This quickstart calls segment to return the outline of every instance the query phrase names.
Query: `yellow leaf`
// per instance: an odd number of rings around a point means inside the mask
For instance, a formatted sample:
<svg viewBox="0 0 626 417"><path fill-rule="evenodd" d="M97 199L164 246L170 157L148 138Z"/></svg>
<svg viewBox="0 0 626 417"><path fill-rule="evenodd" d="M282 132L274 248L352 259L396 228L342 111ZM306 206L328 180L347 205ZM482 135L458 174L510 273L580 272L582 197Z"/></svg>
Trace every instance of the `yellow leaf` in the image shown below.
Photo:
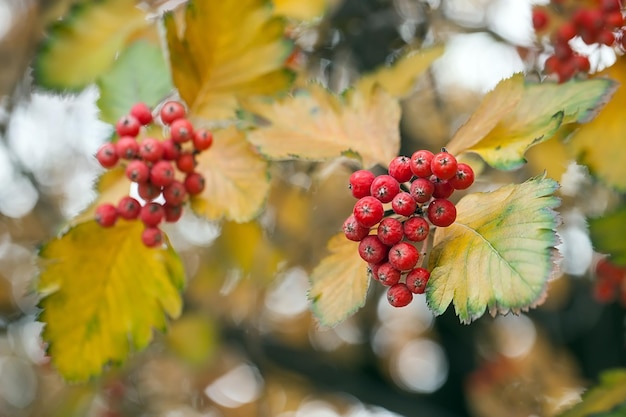
<svg viewBox="0 0 626 417"><path fill-rule="evenodd" d="M551 179L534 178L524 183L505 186L493 192L469 194L457 203L458 216L454 224L446 228L437 228L429 261L429 268L432 272L427 289L427 302L435 314L442 314L452 301L461 321L467 323L482 316L487 308L491 314L522 311L539 303L545 294L546 283L555 270L554 257L558 238L554 230L558 223L558 216L553 210L560 202L552 195L559 185Z"/></svg>
<svg viewBox="0 0 626 417"><path fill-rule="evenodd" d="M364 305L366 297L370 279L367 273L367 265L358 254L358 243L348 240L342 232L331 238L328 244L328 250L332 253L324 258L311 274L311 287L308 298L312 300L312 309L322 325L333 326L339 323Z"/></svg>
<svg viewBox="0 0 626 417"><path fill-rule="evenodd" d="M142 349L151 341L153 329L163 330L166 326L166 315L177 317L181 311L182 303L179 293L185 280L182 262L171 248L147 248L141 242L142 225L136 221L129 222L121 221L111 228L102 228L94 221L89 221L72 228L63 236L46 244L40 254L42 269L38 284L38 290L44 297L40 304L43 310L40 318L46 325L42 336L49 344L48 351L56 368L67 380L82 381L100 374L105 364L122 362L132 349Z"/></svg>
<svg viewBox="0 0 626 417"><path fill-rule="evenodd" d="M186 314L174 322L168 332L166 339L169 348L181 357L193 365L201 365L214 356L219 345L218 341L219 337L218 330L215 322L209 317L205 315L195 314L190 315Z"/></svg>
<svg viewBox="0 0 626 417"><path fill-rule="evenodd" d="M400 108L396 100L380 88L375 88L365 94L358 90L353 90L343 99L332 94L319 85L311 84L306 90L298 91L295 95L279 101L271 101L259 99L251 99L241 100L244 111L268 123L249 133L247 139L269 158L281 160L297 157L301 159L320 160L335 158L344 154L358 154L365 169L377 164L385 166L399 153L400 138L399 131Z"/></svg>
<svg viewBox="0 0 626 417"><path fill-rule="evenodd" d="M624 416L626 411L626 370L622 368L616 368L602 372L599 383L583 394L582 401L563 413L558 415L558 417L588 417L592 416L605 417L613 417Z"/></svg>
<svg viewBox="0 0 626 417"><path fill-rule="evenodd" d="M291 84L292 74L284 69L284 63L291 50L292 44L283 37L284 22L273 15L270 5L264 0L243 0L239 1L191 1L186 8L184 28L179 29L172 13L164 16L173 80L181 96L190 107L192 115L212 120L229 118L233 116L238 96L269 95L285 90Z"/></svg>
<svg viewBox="0 0 626 417"><path fill-rule="evenodd" d="M128 195L130 190L130 181L125 174L125 169L122 165L104 172L100 177L96 188L98 193L97 199L91 203L89 207L72 220L72 224L75 225L94 218L96 208L103 203L110 203L115 205L122 198Z"/></svg>
<svg viewBox="0 0 626 417"><path fill-rule="evenodd" d="M329 3L334 0L309 0L305 1L299 0L274 0L274 14L284 16L299 20L310 20L322 15L325 11Z"/></svg>
<svg viewBox="0 0 626 417"><path fill-rule="evenodd" d="M191 200L192 209L210 219L219 219L223 217L238 222L245 222L255 217L261 209L269 190L269 178L267 162L254 153L242 132L233 127L214 132L214 143L211 149L198 155L198 165L196 169L204 175L205 181L205 188L203 192Z"/></svg>

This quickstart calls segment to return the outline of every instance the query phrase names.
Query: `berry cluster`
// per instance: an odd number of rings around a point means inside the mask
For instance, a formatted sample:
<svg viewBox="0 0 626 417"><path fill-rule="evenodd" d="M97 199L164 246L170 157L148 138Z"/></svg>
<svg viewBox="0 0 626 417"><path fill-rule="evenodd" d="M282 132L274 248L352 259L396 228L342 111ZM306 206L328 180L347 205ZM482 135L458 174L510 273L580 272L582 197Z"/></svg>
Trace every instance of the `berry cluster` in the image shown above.
<svg viewBox="0 0 626 417"><path fill-rule="evenodd" d="M612 302L618 299L623 306L626 307L626 267L622 266L618 266L612 263L606 258L602 258L597 262L595 270L596 279L594 289L594 298L601 303L607 303Z"/></svg>
<svg viewBox="0 0 626 417"><path fill-rule="evenodd" d="M96 155L97 160L105 168L115 167L120 160L124 160L126 177L137 185L138 193L143 202L129 196L123 197L116 206L107 202L96 207L95 219L103 227L112 227L120 217L127 220L139 219L146 225L141 239L147 247L157 247L163 242L163 235L158 226L162 221L175 222L182 216L182 207L189 195L199 194L204 188L204 178L200 173L195 171L197 154L210 148L213 142L212 132L204 129L195 129L186 116L185 106L176 101L169 101L162 106L159 115L162 124L168 128L169 136L165 141L149 137L139 138L142 126L147 126L155 122L151 109L143 103L137 103L131 109L128 115L121 117L116 124L116 132L119 137L115 143L107 143L100 147ZM155 201L162 196L163 204Z"/></svg>
<svg viewBox="0 0 626 417"><path fill-rule="evenodd" d="M626 29L622 13L620 0L595 0L595 7L581 7L579 2L563 0L551 0L551 8L543 7L537 7L533 10L532 21L535 29L539 34L553 28L551 39L554 46L554 51L545 62L544 71L548 74L556 74L560 82L567 81L579 72L586 73L590 70L590 63L588 57L574 52L570 45L570 41L578 35L587 45L600 44L616 47L626 50ZM551 24L551 19L560 20L560 23Z"/></svg>
<svg viewBox="0 0 626 417"><path fill-rule="evenodd" d="M410 157L398 156L389 163L388 174L376 176L368 170L358 170L350 176L350 188L353 196L358 199L354 206L353 213L343 223L343 232L348 239L359 242L358 253L368 264L372 277L388 288L387 299L392 306L401 307L408 305L413 300L413 294L423 294L431 273L421 266L431 226L448 227L456 220L456 206L448 199L454 191L467 189L474 182L474 172L469 165L459 162L443 148L440 153L434 154L427 150L418 150ZM414 245L422 241L421 251ZM391 209L385 210L386 203Z"/></svg>

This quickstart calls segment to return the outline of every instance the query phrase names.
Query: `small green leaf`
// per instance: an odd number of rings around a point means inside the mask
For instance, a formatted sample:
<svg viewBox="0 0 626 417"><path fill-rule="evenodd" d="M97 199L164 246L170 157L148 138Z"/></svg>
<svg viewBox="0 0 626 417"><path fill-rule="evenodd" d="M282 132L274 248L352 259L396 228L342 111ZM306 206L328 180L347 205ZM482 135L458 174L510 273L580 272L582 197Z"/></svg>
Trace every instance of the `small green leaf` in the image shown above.
<svg viewBox="0 0 626 417"><path fill-rule="evenodd" d="M559 186L556 182L549 179L534 178L524 183L505 186L493 192L469 194L457 203L457 220L448 228L437 228L429 261L431 276L427 289L427 302L435 314L442 314L452 302L461 321L467 323L482 316L487 308L492 315L525 310L538 304L545 295L546 283L555 270L554 258L558 239L555 231L559 218L553 208L559 204L559 199L552 195Z"/></svg>
<svg viewBox="0 0 626 417"><path fill-rule="evenodd" d="M139 41L130 45L118 58L111 69L98 80L97 84L100 90L100 97L97 103L101 113L101 119L112 124L128 112L133 105L138 102L143 102L152 108L173 90L167 65L160 48L158 46L145 41Z"/></svg>
<svg viewBox="0 0 626 417"><path fill-rule="evenodd" d="M626 408L626 369L615 369L601 373L599 384L583 394L582 402L579 403L572 408L561 414L557 417L621 417L625 416Z"/></svg>
<svg viewBox="0 0 626 417"><path fill-rule="evenodd" d="M590 236L594 246L597 251L610 255L613 263L621 265L626 265L626 239L623 237L626 236L626 206L604 216L589 220L589 226Z"/></svg>

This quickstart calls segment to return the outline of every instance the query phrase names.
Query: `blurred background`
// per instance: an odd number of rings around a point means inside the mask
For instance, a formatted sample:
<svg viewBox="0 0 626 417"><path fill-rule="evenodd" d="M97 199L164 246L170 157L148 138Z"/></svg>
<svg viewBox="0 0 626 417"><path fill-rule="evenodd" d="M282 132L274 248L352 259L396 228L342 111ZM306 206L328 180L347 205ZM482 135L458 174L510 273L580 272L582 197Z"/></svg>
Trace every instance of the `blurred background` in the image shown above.
<svg viewBox="0 0 626 417"><path fill-rule="evenodd" d="M580 399L580 395L605 370L626 365L626 311L620 301L598 296L594 270L600 255L593 252L585 217L604 212L618 197L592 181L583 167L556 157L549 144L534 147L523 170L505 173L485 167L472 191L487 190L546 171L562 184L562 274L551 282L545 304L521 316L484 317L471 325L461 325L452 310L435 319L421 297L402 310L389 307L382 286L371 285L366 307L333 329L320 328L310 313L307 297L309 272L325 254L325 243L339 228L354 203L346 188L352 168L342 163L274 163L272 192L259 222L214 224L189 214L166 230L187 267L184 316L172 323L167 334L155 333L155 341L146 351L132 355L123 367L108 369L100 379L81 385L67 385L55 372L44 352L33 281L37 275L37 249L94 199L93 183L102 172L92 155L112 134L112 127L98 120L97 87L62 96L40 91L32 85L30 64L47 25L63 17L77 0L0 0L0 417L44 416L283 417L387 416L478 417L552 416ZM336 0L326 3L326 15L304 25L294 24L292 33L308 76L340 92L362 74L390 62L406 49L445 43L446 51L403 101L402 155L421 148L436 149L444 145L491 88L502 78L523 70L538 80L542 56L527 57L536 41L532 27L530 0ZM600 69L616 60L613 51L600 48L591 68ZM155 10L182 2L144 2Z"/></svg>

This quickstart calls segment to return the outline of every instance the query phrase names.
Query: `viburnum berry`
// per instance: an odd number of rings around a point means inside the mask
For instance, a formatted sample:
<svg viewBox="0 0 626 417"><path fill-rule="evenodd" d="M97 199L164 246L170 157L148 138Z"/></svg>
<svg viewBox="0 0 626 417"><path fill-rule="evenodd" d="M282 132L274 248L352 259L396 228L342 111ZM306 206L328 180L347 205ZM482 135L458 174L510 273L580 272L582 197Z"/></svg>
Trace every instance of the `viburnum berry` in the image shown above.
<svg viewBox="0 0 626 417"><path fill-rule="evenodd" d="M447 180L453 177L456 173L458 164L456 158L445 150L433 156L431 163L431 170L433 174L438 178L442 180Z"/></svg>
<svg viewBox="0 0 626 417"><path fill-rule="evenodd" d="M417 203L424 203L430 200L435 190L435 186L429 179L425 178L416 178L411 184L410 189L410 193Z"/></svg>
<svg viewBox="0 0 626 417"><path fill-rule="evenodd" d="M125 159L132 159L136 156L138 152L139 146L135 138L130 136L122 136L115 144L116 151L119 157Z"/></svg>
<svg viewBox="0 0 626 417"><path fill-rule="evenodd" d="M393 177L400 183L407 182L412 178L413 174L411 167L411 159L405 156L398 156L391 161L389 165L388 171L389 175Z"/></svg>
<svg viewBox="0 0 626 417"><path fill-rule="evenodd" d="M387 256L389 251L389 247L383 244L376 235L369 235L359 242L358 250L359 254L364 261L370 263L376 264L382 262Z"/></svg>
<svg viewBox="0 0 626 417"><path fill-rule="evenodd" d="M353 214L345 220L342 227L345 235L347 239L354 241L360 241L368 235L371 229L362 225L357 221Z"/></svg>
<svg viewBox="0 0 626 417"><path fill-rule="evenodd" d="M430 277L430 272L424 268L419 267L413 269L407 274L405 282L408 288L412 293L419 294L423 294Z"/></svg>
<svg viewBox="0 0 626 417"><path fill-rule="evenodd" d="M403 226L403 230L405 238L411 241L415 241L416 242L425 240L428 236L430 229L428 222L424 218L419 216L415 216L408 219L404 222Z"/></svg>
<svg viewBox="0 0 626 417"><path fill-rule="evenodd" d="M157 162L151 167L150 172L150 179L151 183L157 186L164 187L171 185L175 178L175 171L173 165L168 161L161 160Z"/></svg>
<svg viewBox="0 0 626 417"><path fill-rule="evenodd" d="M149 106L142 102L138 102L132 106L129 113L137 119L141 125L146 125L150 124L153 120L152 112Z"/></svg>
<svg viewBox="0 0 626 417"><path fill-rule="evenodd" d="M179 220L182 215L182 205L175 205L171 204L167 201L163 206L164 211L165 215L165 221L168 222L175 222Z"/></svg>
<svg viewBox="0 0 626 417"><path fill-rule="evenodd" d="M161 187L156 186L150 182L146 181L138 184L137 190L140 197L146 201L151 201L157 198L161 193Z"/></svg>
<svg viewBox="0 0 626 417"><path fill-rule="evenodd" d="M453 203L446 199L435 199L430 203L428 207L427 214L428 218L433 225L441 227L447 227L451 225L456 219L456 209Z"/></svg>
<svg viewBox="0 0 626 417"><path fill-rule="evenodd" d="M447 181L457 190L464 190L468 188L473 184L474 180L474 172L472 168L468 164L462 163L458 163L456 175Z"/></svg>
<svg viewBox="0 0 626 417"><path fill-rule="evenodd" d="M98 224L103 227L111 227L115 224L117 220L118 214L117 208L112 204L108 203L103 203L96 208L95 213L95 219Z"/></svg>
<svg viewBox="0 0 626 417"><path fill-rule="evenodd" d="M179 144L175 142L171 139L168 139L162 142L163 152L162 159L169 161L174 161L178 159L181 153L181 148Z"/></svg>
<svg viewBox="0 0 626 417"><path fill-rule="evenodd" d="M168 185L163 188L163 196L166 202L172 205L179 205L183 203L187 195L187 192L184 184L180 181L174 180Z"/></svg>
<svg viewBox="0 0 626 417"><path fill-rule="evenodd" d="M189 151L185 151L180 153L180 154L176 160L176 165L179 170L184 173L190 174L190 173L194 172L196 166L196 162L195 155Z"/></svg>
<svg viewBox="0 0 626 417"><path fill-rule="evenodd" d="M434 187L434 191L432 195L435 198L447 198L451 196L455 190L453 186L446 180L441 180L433 175L431 178L431 182L433 183Z"/></svg>
<svg viewBox="0 0 626 417"><path fill-rule="evenodd" d="M210 148L213 143L213 136L210 130L205 129L201 129L194 132L192 140L194 148L199 151L203 151Z"/></svg>
<svg viewBox="0 0 626 417"><path fill-rule="evenodd" d="M199 194L204 190L205 186L205 178L199 173L195 172L186 176L184 183L187 193L191 195L195 195Z"/></svg>
<svg viewBox="0 0 626 417"><path fill-rule="evenodd" d="M375 175L371 171L365 170L358 170L351 174L349 181L349 186L351 190L352 195L356 198L360 198L372 195L370 192L371 185L375 178Z"/></svg>
<svg viewBox="0 0 626 417"><path fill-rule="evenodd" d="M157 227L146 227L142 233L141 239L144 245L150 248L160 246L163 242L164 239L162 231Z"/></svg>
<svg viewBox="0 0 626 417"><path fill-rule="evenodd" d="M389 262L392 266L401 271L407 271L413 269L417 263L419 258L419 252L414 246L407 242L399 242L390 248L388 258Z"/></svg>
<svg viewBox="0 0 626 417"><path fill-rule="evenodd" d="M140 220L148 227L154 227L161 223L164 218L165 214L163 207L160 203L151 202L143 206L140 211L139 216Z"/></svg>
<svg viewBox="0 0 626 417"><path fill-rule="evenodd" d="M540 31L546 28L548 24L549 20L548 14L545 10L534 8L532 14L532 20L533 26L536 31Z"/></svg>
<svg viewBox="0 0 626 417"><path fill-rule="evenodd" d="M388 262L385 262L380 265L377 270L377 277L379 282L386 286L391 286L396 284L401 280L402 272L394 267Z"/></svg>
<svg viewBox="0 0 626 417"><path fill-rule="evenodd" d="M144 138L139 145L139 156L146 161L153 162L157 162L162 158L163 154L163 147L162 143L158 140L153 138Z"/></svg>
<svg viewBox="0 0 626 417"><path fill-rule="evenodd" d="M125 136L130 136L135 137L138 135L141 128L141 123L134 116L130 115L126 115L121 117L116 124L116 132L120 137Z"/></svg>
<svg viewBox="0 0 626 417"><path fill-rule="evenodd" d="M145 161L138 160L134 160L129 162L125 170L126 177L132 181L138 183L143 183L147 182L150 178L150 169Z"/></svg>
<svg viewBox="0 0 626 417"><path fill-rule="evenodd" d="M171 122L170 131L170 135L172 140L177 143L184 143L190 141L193 137L193 126L190 121L184 118L180 118Z"/></svg>
<svg viewBox="0 0 626 417"><path fill-rule="evenodd" d="M434 154L427 150L417 150L411 157L411 169L414 174L418 177L427 178L432 175L431 164Z"/></svg>
<svg viewBox="0 0 626 417"><path fill-rule="evenodd" d="M393 211L398 214L406 217L410 216L414 213L417 208L417 202L410 193L404 192L400 192L392 199L391 203Z"/></svg>
<svg viewBox="0 0 626 417"><path fill-rule="evenodd" d="M390 246L394 245L402 240L403 236L403 224L398 220L392 217L388 217L383 219L380 223L377 229L377 234L380 241L386 245Z"/></svg>
<svg viewBox="0 0 626 417"><path fill-rule="evenodd" d="M354 205L353 214L358 222L365 227L371 227L381 221L384 215L384 208L381 201L372 196L367 196L358 200Z"/></svg>
<svg viewBox="0 0 626 417"><path fill-rule="evenodd" d="M404 283L398 283L388 288L387 294L387 299L390 305L397 307L402 307L407 306L411 302L413 298L413 294Z"/></svg>
<svg viewBox="0 0 626 417"><path fill-rule="evenodd" d="M184 106L180 103L176 101L167 101L161 109L160 114L162 122L167 125L171 124L175 120L185 117L186 113Z"/></svg>
<svg viewBox="0 0 626 417"><path fill-rule="evenodd" d="M137 218L141 209L141 205L136 199L129 196L126 196L121 199L118 204L117 209L119 216L127 220L131 220Z"/></svg>
<svg viewBox="0 0 626 417"><path fill-rule="evenodd" d="M111 143L106 143L100 147L96 153L96 157L101 166L105 168L110 168L114 167L117 163L119 159L116 149L115 145Z"/></svg>
<svg viewBox="0 0 626 417"><path fill-rule="evenodd" d="M378 175L373 181L370 188L371 195L378 199L383 203L387 203L391 202L393 198L397 195L400 190L400 185L396 179L389 175Z"/></svg>

